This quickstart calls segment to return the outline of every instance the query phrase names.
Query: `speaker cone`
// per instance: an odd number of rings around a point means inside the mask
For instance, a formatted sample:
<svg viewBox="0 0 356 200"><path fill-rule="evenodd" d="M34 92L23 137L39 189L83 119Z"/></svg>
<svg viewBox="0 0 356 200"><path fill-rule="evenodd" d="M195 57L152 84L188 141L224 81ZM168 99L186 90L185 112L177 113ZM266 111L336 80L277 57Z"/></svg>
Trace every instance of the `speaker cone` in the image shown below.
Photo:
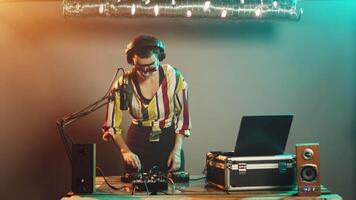
<svg viewBox="0 0 356 200"><path fill-rule="evenodd" d="M317 176L317 168L314 166L306 166L301 169L301 174L300 174L303 181L310 182L315 180Z"/></svg>

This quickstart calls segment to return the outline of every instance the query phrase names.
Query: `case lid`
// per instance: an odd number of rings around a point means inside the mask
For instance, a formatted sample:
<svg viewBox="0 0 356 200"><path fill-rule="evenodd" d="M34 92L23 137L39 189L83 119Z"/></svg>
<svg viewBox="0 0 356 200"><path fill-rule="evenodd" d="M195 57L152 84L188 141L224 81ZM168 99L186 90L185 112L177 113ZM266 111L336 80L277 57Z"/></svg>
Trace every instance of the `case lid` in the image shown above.
<svg viewBox="0 0 356 200"><path fill-rule="evenodd" d="M223 160L234 161L239 161L243 162L254 161L271 161L288 160L295 159L295 154L283 154L279 155L263 156L235 156L234 157L233 152L208 152L207 155L208 158L216 160L225 161Z"/></svg>
<svg viewBox="0 0 356 200"><path fill-rule="evenodd" d="M290 160L295 158L295 154L281 154L283 155L266 156L251 156L233 157L228 157L224 158L233 161L245 161L243 162L250 161L269 161L286 160Z"/></svg>

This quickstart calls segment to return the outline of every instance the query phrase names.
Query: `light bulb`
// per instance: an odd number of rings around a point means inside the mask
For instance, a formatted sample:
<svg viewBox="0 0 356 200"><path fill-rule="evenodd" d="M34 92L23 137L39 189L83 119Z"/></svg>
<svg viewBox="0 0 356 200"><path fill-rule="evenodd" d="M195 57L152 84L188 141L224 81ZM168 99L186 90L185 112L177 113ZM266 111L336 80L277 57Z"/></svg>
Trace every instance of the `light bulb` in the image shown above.
<svg viewBox="0 0 356 200"><path fill-rule="evenodd" d="M104 4L100 4L99 8L99 12L101 15L104 11Z"/></svg>
<svg viewBox="0 0 356 200"><path fill-rule="evenodd" d="M221 14L221 17L224 18L227 16L227 10L224 9Z"/></svg>
<svg viewBox="0 0 356 200"><path fill-rule="evenodd" d="M136 5L134 4L132 4L131 11L131 15L135 15L136 9Z"/></svg>
<svg viewBox="0 0 356 200"><path fill-rule="evenodd" d="M191 17L192 15L192 14L191 10L188 10L187 13L187 17Z"/></svg>
<svg viewBox="0 0 356 200"><path fill-rule="evenodd" d="M276 8L278 6L278 2L277 1L273 1L273 6Z"/></svg>
<svg viewBox="0 0 356 200"><path fill-rule="evenodd" d="M206 1L204 4L203 10L206 12L206 10L207 12L209 8L211 3L210 1Z"/></svg>
<svg viewBox="0 0 356 200"><path fill-rule="evenodd" d="M262 13L261 9L259 8L258 7L255 11L255 15L258 17L260 17Z"/></svg>
<svg viewBox="0 0 356 200"><path fill-rule="evenodd" d="M156 5L155 4L154 9L155 16L158 16L159 12L159 7L160 6Z"/></svg>

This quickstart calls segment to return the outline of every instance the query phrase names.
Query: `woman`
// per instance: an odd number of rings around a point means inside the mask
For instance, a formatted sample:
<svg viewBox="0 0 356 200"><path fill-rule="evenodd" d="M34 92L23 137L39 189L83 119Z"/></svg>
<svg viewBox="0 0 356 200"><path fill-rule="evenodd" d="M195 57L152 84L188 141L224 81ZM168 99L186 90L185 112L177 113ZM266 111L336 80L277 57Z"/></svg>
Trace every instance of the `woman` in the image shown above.
<svg viewBox="0 0 356 200"><path fill-rule="evenodd" d="M165 47L163 42L152 36L144 35L140 35L128 44L126 51L127 59L128 63L132 65L132 69L119 79L119 81L115 84L114 89L118 88L118 86L126 83L129 91L127 100L129 111L133 119L130 127L128 130L125 143L122 136L122 130L120 127L122 120L122 112L120 109L120 98L119 93L116 97L116 101L111 102L108 106L106 121L103 127L103 137L105 141L112 137L119 147L124 160L124 171L128 173L136 172L137 170L148 171L157 166L161 172L168 172L178 171L184 169L182 161L182 152L183 138L189 136L191 126L188 105L187 85L181 73L175 68L167 64L159 64L165 57Z"/></svg>

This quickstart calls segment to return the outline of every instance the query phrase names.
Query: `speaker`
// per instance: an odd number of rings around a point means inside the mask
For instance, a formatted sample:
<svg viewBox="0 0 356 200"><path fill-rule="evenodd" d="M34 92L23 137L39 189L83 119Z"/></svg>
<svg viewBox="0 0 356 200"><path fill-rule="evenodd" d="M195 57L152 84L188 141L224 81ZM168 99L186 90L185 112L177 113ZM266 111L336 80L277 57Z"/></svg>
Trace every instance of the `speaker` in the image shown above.
<svg viewBox="0 0 356 200"><path fill-rule="evenodd" d="M320 181L320 148L318 143L307 143L305 144L296 144L296 157L297 167L296 174L298 186L298 196L318 196L321 194Z"/></svg>
<svg viewBox="0 0 356 200"><path fill-rule="evenodd" d="M95 192L96 165L96 144L73 144L72 147L72 183L71 188L73 193L91 193Z"/></svg>

